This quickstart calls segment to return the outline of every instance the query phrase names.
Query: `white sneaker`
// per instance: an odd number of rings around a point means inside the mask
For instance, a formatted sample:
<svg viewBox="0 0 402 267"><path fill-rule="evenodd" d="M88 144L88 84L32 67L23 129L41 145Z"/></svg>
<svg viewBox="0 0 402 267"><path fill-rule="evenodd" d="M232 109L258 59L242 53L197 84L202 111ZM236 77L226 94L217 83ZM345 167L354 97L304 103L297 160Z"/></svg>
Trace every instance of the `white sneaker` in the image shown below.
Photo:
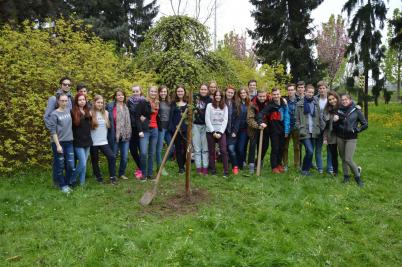
<svg viewBox="0 0 402 267"><path fill-rule="evenodd" d="M359 177L361 177L362 168L363 167L359 166L356 168L358 169Z"/></svg>
<svg viewBox="0 0 402 267"><path fill-rule="evenodd" d="M69 186L66 186L62 187L61 191L66 194L68 194L72 191L70 187Z"/></svg>

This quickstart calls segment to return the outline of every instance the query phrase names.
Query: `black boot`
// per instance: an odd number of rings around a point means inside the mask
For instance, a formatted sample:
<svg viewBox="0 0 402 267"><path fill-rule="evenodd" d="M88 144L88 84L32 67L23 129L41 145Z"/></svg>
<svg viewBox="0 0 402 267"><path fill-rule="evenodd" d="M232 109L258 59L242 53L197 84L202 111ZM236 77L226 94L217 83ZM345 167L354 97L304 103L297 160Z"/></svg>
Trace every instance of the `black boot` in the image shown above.
<svg viewBox="0 0 402 267"><path fill-rule="evenodd" d="M343 183L348 183L350 180L350 176L349 175L345 175L344 178Z"/></svg>
<svg viewBox="0 0 402 267"><path fill-rule="evenodd" d="M355 180L359 187L364 187L364 183L361 179L360 177L355 177Z"/></svg>

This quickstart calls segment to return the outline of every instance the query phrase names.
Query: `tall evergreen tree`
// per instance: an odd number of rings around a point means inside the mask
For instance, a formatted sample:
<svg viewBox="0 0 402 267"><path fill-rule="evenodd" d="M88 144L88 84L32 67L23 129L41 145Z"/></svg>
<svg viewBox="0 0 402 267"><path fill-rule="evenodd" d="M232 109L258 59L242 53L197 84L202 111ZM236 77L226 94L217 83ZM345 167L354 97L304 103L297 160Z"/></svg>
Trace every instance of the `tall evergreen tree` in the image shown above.
<svg viewBox="0 0 402 267"><path fill-rule="evenodd" d="M348 32L351 41L347 48L346 55L350 55L350 60L355 63L363 63L365 81L364 84L364 113L367 120L368 117L368 85L369 71L375 70L380 63L376 60L381 52L380 48L382 36L380 30L384 28L384 22L386 19L386 14L387 10L383 0L348 0L343 7L343 11L346 11L349 19L353 13L353 17Z"/></svg>
<svg viewBox="0 0 402 267"><path fill-rule="evenodd" d="M106 40L114 40L119 48L124 48L133 52L135 52L140 42L143 41L145 32L151 27L153 19L155 18L159 10L159 6L156 5L156 0L151 1L149 4L144 5L144 0L70 0L70 2L74 12L88 23L93 25L93 30L97 35Z"/></svg>
<svg viewBox="0 0 402 267"><path fill-rule="evenodd" d="M313 41L307 37L312 33L311 21L311 11L315 9L323 0L298 1L299 0L249 0L256 7L252 14L256 23L256 28L249 32L253 39L257 40L256 48L257 50L257 55L263 63L271 64L275 62L284 64L285 65L289 64L291 73L294 81L301 80L313 81L318 80L317 75L318 70L316 62L313 57L312 50Z"/></svg>
<svg viewBox="0 0 402 267"><path fill-rule="evenodd" d="M16 26L20 24L25 20L34 21L40 25L47 18L52 18L56 19L61 16L65 16L69 14L69 7L66 1L62 0L32 0L28 1L24 0L0 0L0 25L7 23Z"/></svg>
<svg viewBox="0 0 402 267"><path fill-rule="evenodd" d="M401 102L400 90L401 84L402 58L402 15L400 9L394 9L393 15L393 19L389 21L388 28L387 38L388 45L388 49L386 53L385 62L385 72L387 80L393 83L397 83L397 101Z"/></svg>

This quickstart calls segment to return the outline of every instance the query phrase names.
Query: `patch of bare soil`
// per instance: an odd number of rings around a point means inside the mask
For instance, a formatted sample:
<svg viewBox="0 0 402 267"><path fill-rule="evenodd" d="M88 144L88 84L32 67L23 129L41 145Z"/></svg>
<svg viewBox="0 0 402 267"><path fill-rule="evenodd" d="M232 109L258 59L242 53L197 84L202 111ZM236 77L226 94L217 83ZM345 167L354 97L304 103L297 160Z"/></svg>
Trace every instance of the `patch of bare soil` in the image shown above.
<svg viewBox="0 0 402 267"><path fill-rule="evenodd" d="M211 198L210 194L207 189L197 188L192 188L190 197L187 197L185 191L182 189L176 193L167 195L158 194L150 205L143 207L143 213L149 213L162 216L162 217L174 215L183 215L197 212L201 204L209 203Z"/></svg>

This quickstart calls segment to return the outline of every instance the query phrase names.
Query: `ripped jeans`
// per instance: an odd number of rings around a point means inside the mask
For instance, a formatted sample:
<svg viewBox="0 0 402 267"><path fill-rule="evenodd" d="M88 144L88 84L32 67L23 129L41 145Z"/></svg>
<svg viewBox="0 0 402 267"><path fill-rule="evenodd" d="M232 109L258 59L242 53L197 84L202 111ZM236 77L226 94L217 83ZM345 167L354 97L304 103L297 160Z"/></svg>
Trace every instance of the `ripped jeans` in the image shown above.
<svg viewBox="0 0 402 267"><path fill-rule="evenodd" d="M74 164L74 156L73 141L61 141L60 144L63 150L63 153L58 153L57 148L55 143L52 143L52 148L54 160L54 172L56 175L56 180L60 188L65 186L70 185L75 181L71 181L74 170L75 169Z"/></svg>

